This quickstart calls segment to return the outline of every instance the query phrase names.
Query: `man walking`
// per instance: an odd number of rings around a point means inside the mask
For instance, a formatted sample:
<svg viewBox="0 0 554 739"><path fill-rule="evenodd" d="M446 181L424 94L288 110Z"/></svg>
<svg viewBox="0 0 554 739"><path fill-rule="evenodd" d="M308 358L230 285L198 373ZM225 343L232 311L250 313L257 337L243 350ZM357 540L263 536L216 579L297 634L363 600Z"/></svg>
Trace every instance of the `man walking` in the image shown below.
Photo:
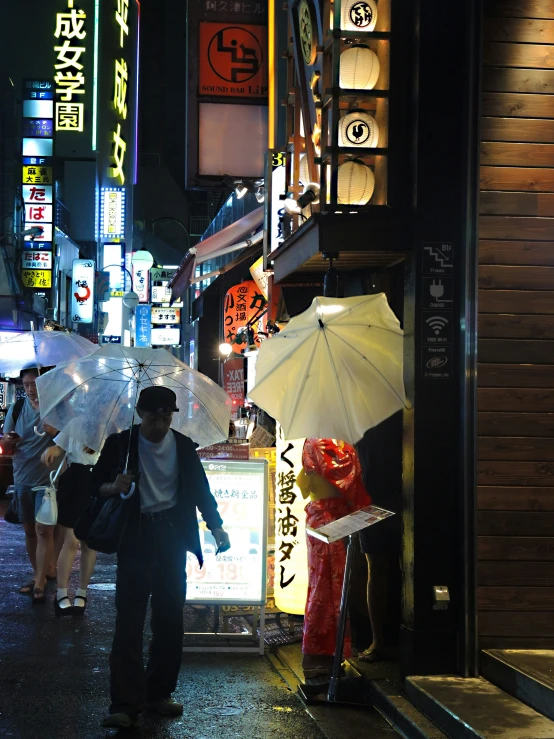
<svg viewBox="0 0 554 739"><path fill-rule="evenodd" d="M57 434L57 430L46 424L41 424L46 434L39 437L33 429L40 430L41 425L38 395L35 381L38 375L38 369L22 369L20 376L26 394L26 398L13 404L9 410L4 424L4 434L3 443L9 445L14 450L13 465L15 493L17 500L19 518L24 526L27 553L34 571L34 580L21 587L20 593L32 596L33 605L46 603L45 593L46 579L53 579L55 576L51 565L54 553L54 526L35 523L35 517L42 502L42 494L32 488L48 485L49 473L41 461L41 456L46 449L54 444L52 437Z"/></svg>
<svg viewBox="0 0 554 739"><path fill-rule="evenodd" d="M110 659L111 675L111 708L103 726L113 728L126 728L138 725L138 715L145 708L166 716L182 715L183 706L170 698L176 687L182 655L186 551L191 551L202 562L197 516L197 507L216 540L220 551L225 551L230 545L193 441L170 428L174 411L178 412L175 393L167 388L152 386L141 391L136 408L142 424L108 438L92 474L92 493L105 497L129 493L133 481L137 487L129 502L130 514L118 551L116 590L116 626ZM143 666L142 643L147 604L152 593L152 639L147 670ZM129 474L123 474L130 433Z"/></svg>

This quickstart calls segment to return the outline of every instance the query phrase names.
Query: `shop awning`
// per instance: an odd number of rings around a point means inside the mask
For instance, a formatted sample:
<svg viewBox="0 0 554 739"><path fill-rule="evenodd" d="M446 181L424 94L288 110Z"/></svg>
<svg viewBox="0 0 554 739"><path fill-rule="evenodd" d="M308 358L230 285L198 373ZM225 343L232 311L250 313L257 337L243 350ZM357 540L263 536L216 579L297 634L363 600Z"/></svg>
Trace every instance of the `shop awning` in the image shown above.
<svg viewBox="0 0 554 739"><path fill-rule="evenodd" d="M190 250L180 264L169 285L172 290L172 302L182 297L185 292L189 287L195 264L205 262L212 258L220 257L233 251L251 246L258 239L258 234L250 240L246 238L255 232L262 225L264 218L264 208L263 206L249 213L234 223L228 226L217 233L198 243L195 248Z"/></svg>

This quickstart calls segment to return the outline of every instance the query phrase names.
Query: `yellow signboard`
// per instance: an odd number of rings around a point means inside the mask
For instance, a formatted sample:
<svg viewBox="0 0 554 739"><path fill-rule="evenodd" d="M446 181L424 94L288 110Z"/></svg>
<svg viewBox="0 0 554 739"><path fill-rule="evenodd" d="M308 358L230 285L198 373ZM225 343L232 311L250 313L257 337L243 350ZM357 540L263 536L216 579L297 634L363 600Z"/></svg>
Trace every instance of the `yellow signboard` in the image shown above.
<svg viewBox="0 0 554 739"><path fill-rule="evenodd" d="M22 170L22 184L53 184L53 167L38 166L34 165L32 166L23 166Z"/></svg>
<svg viewBox="0 0 554 739"><path fill-rule="evenodd" d="M52 270L37 270L31 269L29 270L22 270L21 275L24 286L30 288L52 288L51 280Z"/></svg>

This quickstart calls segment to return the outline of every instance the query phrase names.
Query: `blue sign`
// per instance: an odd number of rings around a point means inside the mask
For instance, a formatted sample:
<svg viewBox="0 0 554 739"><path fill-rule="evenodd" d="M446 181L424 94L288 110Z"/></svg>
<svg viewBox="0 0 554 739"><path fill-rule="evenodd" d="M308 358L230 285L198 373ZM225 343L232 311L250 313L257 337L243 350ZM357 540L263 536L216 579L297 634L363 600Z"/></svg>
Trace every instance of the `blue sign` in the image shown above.
<svg viewBox="0 0 554 739"><path fill-rule="evenodd" d="M54 132L53 123L53 119L46 119L24 118L23 121L23 137L52 137Z"/></svg>
<svg viewBox="0 0 554 739"><path fill-rule="evenodd" d="M120 344L121 342L121 336L107 335L103 335L102 338L102 343L105 344L113 344L115 343Z"/></svg>
<svg viewBox="0 0 554 739"><path fill-rule="evenodd" d="M135 346L140 347L151 347L151 304L138 304L135 310Z"/></svg>
<svg viewBox="0 0 554 739"><path fill-rule="evenodd" d="M53 166L53 157L43 157L27 156L23 156L22 159L22 164L28 166Z"/></svg>

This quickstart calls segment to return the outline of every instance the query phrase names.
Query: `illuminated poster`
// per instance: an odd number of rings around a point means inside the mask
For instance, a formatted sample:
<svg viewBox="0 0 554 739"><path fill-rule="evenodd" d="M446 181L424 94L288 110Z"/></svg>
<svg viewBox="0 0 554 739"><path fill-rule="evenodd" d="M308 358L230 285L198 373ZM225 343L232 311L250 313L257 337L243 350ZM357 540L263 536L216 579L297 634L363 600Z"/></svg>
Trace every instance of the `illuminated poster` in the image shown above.
<svg viewBox="0 0 554 739"><path fill-rule="evenodd" d="M216 499L225 529L230 536L231 547L228 551L216 556L216 541L204 524L200 522L200 535L204 564L201 570L194 555L187 553L187 601L211 604L222 604L263 605L266 601L266 575L268 468L267 461L260 459L247 461L211 460L202 462L208 479L211 491Z"/></svg>
<svg viewBox="0 0 554 739"><path fill-rule="evenodd" d="M308 579L307 550L305 527L306 515L304 511L306 504L296 483L296 479L302 468L302 454L304 439L285 440L278 424L277 441L276 471L275 548L275 604L283 612L300 615L304 614L307 595Z"/></svg>
<svg viewBox="0 0 554 739"><path fill-rule="evenodd" d="M93 322L94 302L95 264L92 260L74 259L72 267L72 286L71 321L81 323L89 323Z"/></svg>
<svg viewBox="0 0 554 739"><path fill-rule="evenodd" d="M235 97L264 97L267 93L267 27L259 25L235 25L224 23L201 22L200 27L199 52L200 57L199 70L199 86L198 90L200 95Z"/></svg>
<svg viewBox="0 0 554 739"><path fill-rule="evenodd" d="M30 288L38 288L43 289L52 287L52 274L51 270L22 269L21 276L24 286Z"/></svg>
<svg viewBox="0 0 554 739"><path fill-rule="evenodd" d="M52 269L52 251L38 251L26 250L22 252L22 268L29 270L37 269L42 270L48 270Z"/></svg>
<svg viewBox="0 0 554 739"><path fill-rule="evenodd" d="M229 395L233 401L232 418L237 418L238 412L238 408L244 405L245 396L244 395L244 385L245 381L244 370L244 358L233 358L225 361L223 365L223 386L225 390Z"/></svg>

